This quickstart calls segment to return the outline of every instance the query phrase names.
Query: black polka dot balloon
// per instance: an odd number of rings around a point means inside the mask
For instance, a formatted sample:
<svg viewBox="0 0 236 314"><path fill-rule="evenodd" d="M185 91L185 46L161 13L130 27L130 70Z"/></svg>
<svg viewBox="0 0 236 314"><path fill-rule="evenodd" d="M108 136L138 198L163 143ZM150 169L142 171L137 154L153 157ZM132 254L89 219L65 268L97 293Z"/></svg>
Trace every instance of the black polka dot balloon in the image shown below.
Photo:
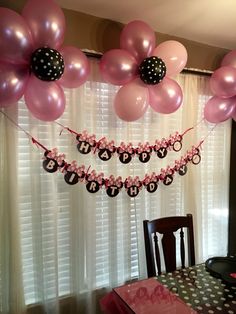
<svg viewBox="0 0 236 314"><path fill-rule="evenodd" d="M61 55L57 50L46 47L42 47L34 51L31 58L31 69L35 76L41 80L46 81L54 81L59 79L62 75L64 71L64 61Z"/></svg>
<svg viewBox="0 0 236 314"><path fill-rule="evenodd" d="M143 82L147 84L152 84L154 85L160 82L164 77L166 73L166 68L165 64L162 59L155 56L153 56L143 60L139 67L139 71L140 77Z"/></svg>

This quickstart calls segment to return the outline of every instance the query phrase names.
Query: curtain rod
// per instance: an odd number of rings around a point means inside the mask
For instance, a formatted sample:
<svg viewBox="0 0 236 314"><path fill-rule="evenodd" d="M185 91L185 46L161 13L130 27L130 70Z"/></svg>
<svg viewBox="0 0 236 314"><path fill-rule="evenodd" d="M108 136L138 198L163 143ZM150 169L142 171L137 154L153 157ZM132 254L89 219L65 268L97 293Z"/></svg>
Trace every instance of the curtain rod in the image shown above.
<svg viewBox="0 0 236 314"><path fill-rule="evenodd" d="M191 68L184 68L181 72L181 73L185 73L198 75L211 76L213 72L213 71L199 69ZM99 59L101 58L103 54L95 51L91 51L86 49L82 49L83 52L89 57L90 57L94 58Z"/></svg>
<svg viewBox="0 0 236 314"><path fill-rule="evenodd" d="M198 75L211 76L213 72L213 71L199 69L191 68L185 68L180 72L183 73L194 74Z"/></svg>

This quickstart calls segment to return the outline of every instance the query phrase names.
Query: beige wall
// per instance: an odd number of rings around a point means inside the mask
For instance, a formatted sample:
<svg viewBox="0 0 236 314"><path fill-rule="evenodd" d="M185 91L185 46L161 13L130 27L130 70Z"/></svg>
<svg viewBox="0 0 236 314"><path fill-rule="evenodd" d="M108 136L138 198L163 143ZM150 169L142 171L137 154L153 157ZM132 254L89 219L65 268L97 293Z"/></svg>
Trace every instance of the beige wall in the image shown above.
<svg viewBox="0 0 236 314"><path fill-rule="evenodd" d="M108 20L103 19L93 16L65 9L64 12L66 19L66 33L65 44L76 46L81 49L84 48L100 52L104 52L113 48L119 48L119 41L120 33L123 27L122 24ZM195 42L163 34L157 33L157 44L168 39L174 39L180 41L186 48L188 52L188 60L187 67L208 70L215 70L219 65L222 58L228 51L228 50L216 47L213 47ZM20 12L26 1L24 0L0 0L0 5Z"/></svg>

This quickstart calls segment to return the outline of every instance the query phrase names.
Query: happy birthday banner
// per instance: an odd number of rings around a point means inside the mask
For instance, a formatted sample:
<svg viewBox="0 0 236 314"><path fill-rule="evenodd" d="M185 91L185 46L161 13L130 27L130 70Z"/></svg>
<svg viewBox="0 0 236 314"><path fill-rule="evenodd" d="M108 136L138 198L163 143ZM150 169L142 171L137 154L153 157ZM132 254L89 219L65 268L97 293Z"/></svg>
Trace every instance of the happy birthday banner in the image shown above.
<svg viewBox="0 0 236 314"><path fill-rule="evenodd" d="M96 193L103 187L105 188L108 196L113 197L117 196L122 188L124 188L130 197L136 197L144 186L148 192L152 193L156 191L160 182L167 186L173 182L174 174L177 173L182 176L187 173L187 164L190 163L197 165L201 160L200 152L199 148L203 142L202 140L197 146L192 146L191 150L187 151L187 153L178 160L176 160L174 166L168 166L164 169L161 169L160 173L153 172L150 174L146 174L144 178L142 179L137 176L133 177L129 176L123 180L121 176L115 177L113 174L106 178L102 172L98 173L94 170L90 171L90 167L86 170L85 165L78 165L75 160L69 163L65 159L65 154L59 154L57 148L50 150L45 149L39 142L34 139L34 143L38 144L46 150L44 154L43 167L46 172L53 173L59 171L64 175L65 182L70 185L74 185L80 182L85 184L88 192L92 193Z"/></svg>
<svg viewBox="0 0 236 314"><path fill-rule="evenodd" d="M170 185L174 180L174 176L177 172L180 176L184 176L187 172L189 163L196 165L200 163L201 159L200 150L201 146L205 140L213 130L215 125L210 131L206 137L200 141L198 145L194 146L189 150L179 160L175 160L173 167L169 165L165 168L161 168L160 173L153 172L150 174L145 174L144 179L137 176L133 177L129 176L124 179L120 176L116 177L112 174L106 178L102 172L97 173L96 170L90 170L90 166L86 169L86 165L78 165L76 160L69 162L66 161L66 157L64 153L59 153L57 147L50 150L33 137L30 133L25 130L20 126L5 113L0 110L1 113L18 128L26 134L37 147L44 150L44 155L42 165L45 171L49 173L54 173L58 171L63 174L65 182L70 185L74 185L79 182L85 184L88 192L92 193L96 193L103 187L104 187L108 196L113 197L118 195L122 188L124 188L130 197L136 197L142 189L144 187L150 194L156 191L160 183L162 183L166 186ZM183 138L181 136L177 138L177 142L182 142L178 140ZM182 135L188 131L194 127L186 130Z"/></svg>
<svg viewBox="0 0 236 314"><path fill-rule="evenodd" d="M175 164L172 166L168 165L165 169L161 169L160 173L153 172L150 174L146 174L143 179L138 176L133 177L129 176L123 180L121 176L115 177L113 174L106 178L102 172L98 173L94 170L90 170L90 166L86 171L86 165L78 165L76 160L67 163L65 153L58 153L58 149L56 148L49 150L37 141L32 138L33 143L38 145L45 150L43 163L43 167L46 172L53 173L59 171L64 175L65 182L70 185L74 185L79 182L85 184L88 192L92 193L96 193L103 187L104 187L108 196L113 197L118 195L122 188L124 188L130 197L136 197L142 189L143 187L150 193L154 193L157 189L160 182L167 186L173 182L175 173L177 173L181 176L185 175L188 169L187 166L190 162L195 165L199 164L201 160L200 152L199 148L204 141L203 139L197 146L192 146L191 150L187 151L185 155L178 160L175 160ZM182 137L180 136L176 142L182 143L181 142ZM77 133L74 131L70 130L71 133ZM93 141L95 141L95 136L93 135ZM191 128L186 131L183 134L187 132ZM180 148L181 150L182 144Z"/></svg>
<svg viewBox="0 0 236 314"><path fill-rule="evenodd" d="M195 126L188 129L181 134L176 132L168 137L170 138L163 138L160 140L156 139L153 145L150 145L149 142L143 143L139 143L138 146L135 146L131 143L127 143L121 142L119 146L115 146L115 140L108 140L105 136L98 140L96 140L96 135L94 134L90 135L85 129L82 133L77 133L77 132L61 124L62 123L54 122L59 125L64 129L76 136L77 143L77 147L78 151L82 154L96 153L101 160L106 161L110 160L112 156L116 155L123 164L128 164L136 154L140 162L145 163L149 161L151 156L152 152L155 152L157 156L161 159L166 158L168 151L172 150L176 152L180 151L182 147L182 141L185 134L191 130L195 128Z"/></svg>

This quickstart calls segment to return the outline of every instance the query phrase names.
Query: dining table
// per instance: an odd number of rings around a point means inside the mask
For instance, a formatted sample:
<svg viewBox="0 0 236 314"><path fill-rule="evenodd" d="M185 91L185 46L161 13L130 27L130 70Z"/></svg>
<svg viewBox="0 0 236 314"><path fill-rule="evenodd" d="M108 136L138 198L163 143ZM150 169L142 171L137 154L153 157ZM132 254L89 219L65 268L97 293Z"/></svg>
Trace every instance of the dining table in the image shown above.
<svg viewBox="0 0 236 314"><path fill-rule="evenodd" d="M103 297L100 301L100 305L101 309L104 314L169 314L191 314L200 313L205 314L224 313L231 314L236 313L236 285L230 285L218 277L213 276L206 268L204 263L171 272L162 274L156 277L149 278L132 282L112 289L112 291Z"/></svg>

